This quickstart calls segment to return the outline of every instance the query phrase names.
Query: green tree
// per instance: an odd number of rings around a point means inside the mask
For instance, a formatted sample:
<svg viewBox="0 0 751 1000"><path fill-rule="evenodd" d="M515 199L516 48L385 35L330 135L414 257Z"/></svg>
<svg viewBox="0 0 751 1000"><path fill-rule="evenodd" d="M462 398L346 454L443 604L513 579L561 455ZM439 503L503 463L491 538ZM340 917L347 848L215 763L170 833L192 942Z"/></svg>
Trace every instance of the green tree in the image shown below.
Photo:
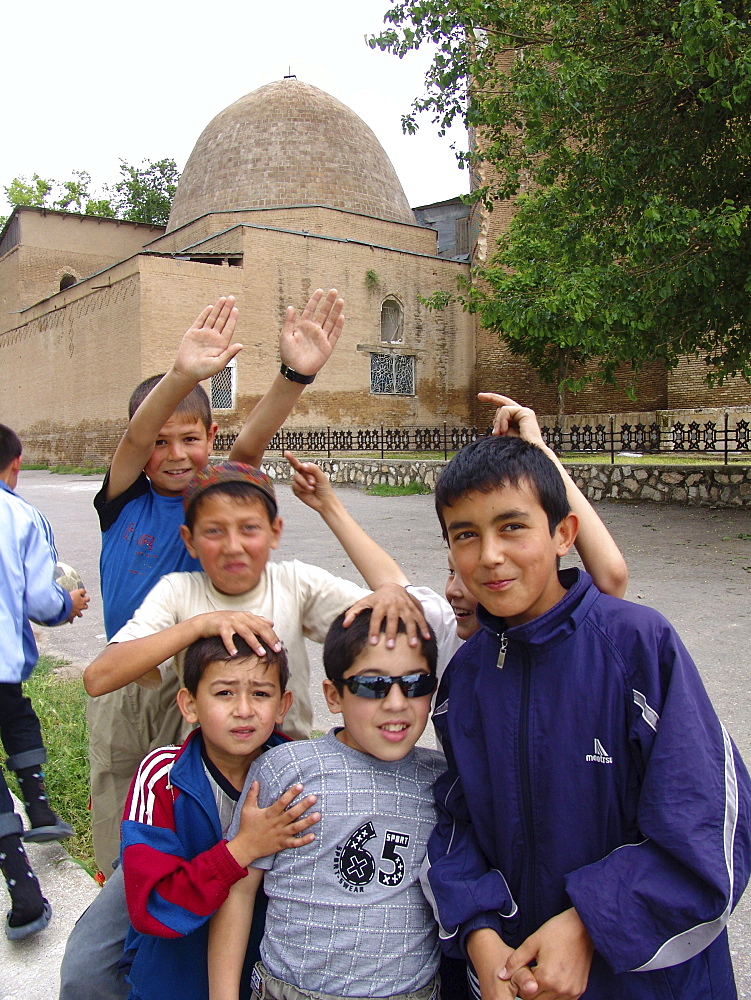
<svg viewBox="0 0 751 1000"><path fill-rule="evenodd" d="M131 221L165 225L169 217L172 199L174 196L179 178L179 173L174 159L163 159L155 162L145 161L140 168L131 166L125 159L120 161L121 180L116 183L113 188L117 217Z"/></svg>
<svg viewBox="0 0 751 1000"><path fill-rule="evenodd" d="M54 209L92 215L114 217L114 210L110 200L106 198L95 198L90 192L91 178L87 171L74 170L72 180L60 182L58 196L52 204Z"/></svg>
<svg viewBox="0 0 751 1000"><path fill-rule="evenodd" d="M74 170L71 179L61 182L43 178L35 173L29 183L24 176L15 177L3 190L10 206L48 207L52 209L154 224L166 224L179 177L175 161L171 159L164 159L154 162L144 161L141 167L134 167L124 160L120 161L121 179L111 186L105 184L101 195L91 191L91 178L87 171ZM0 230L5 224L7 217L0 217Z"/></svg>
<svg viewBox="0 0 751 1000"><path fill-rule="evenodd" d="M3 188L6 199L13 206L23 206L44 207L55 183L53 180L45 179L35 173L29 183L24 176L15 177L8 186ZM0 229L4 226L7 220L7 216L0 216Z"/></svg>
<svg viewBox="0 0 751 1000"><path fill-rule="evenodd" d="M588 360L611 380L618 365L661 359L670 367L684 354L704 354L710 384L736 373L751 381L751 61L750 4L737 0L596 0L561 3L532 0L406 0L385 14L389 27L369 43L401 56L429 41L438 46L426 79L426 90L403 121L406 131L415 130L419 113L429 112L441 131L459 117L481 138L482 157L492 168L472 195L487 204L528 191L495 256L477 272L487 283L463 289L461 299L550 380L559 382L562 358L569 364L563 382L577 388ZM473 166L478 154L461 154Z"/></svg>

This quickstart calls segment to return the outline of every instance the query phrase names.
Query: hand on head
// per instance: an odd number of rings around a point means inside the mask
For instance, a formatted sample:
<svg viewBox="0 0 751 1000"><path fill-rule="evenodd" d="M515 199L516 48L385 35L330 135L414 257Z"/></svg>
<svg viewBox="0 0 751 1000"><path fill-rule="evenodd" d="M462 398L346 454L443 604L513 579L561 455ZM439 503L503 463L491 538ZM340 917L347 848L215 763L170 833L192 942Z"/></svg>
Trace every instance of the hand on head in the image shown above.
<svg viewBox="0 0 751 1000"><path fill-rule="evenodd" d="M405 623L409 645L415 647L420 643L418 632L426 639L430 639L430 632L420 602L399 585L391 583L384 583L372 593L362 598L347 611L343 624L346 629L360 612L366 609L372 609L369 636L370 645L376 645L383 634L386 646L389 650L394 647L400 619ZM386 625L382 632L382 624L385 620Z"/></svg>
<svg viewBox="0 0 751 1000"><path fill-rule="evenodd" d="M266 645L277 652L282 648L281 643L273 628L273 623L266 618L247 612L222 610L206 613L196 616L195 621L200 624L200 637L220 636L228 653L233 656L237 653L233 638L235 634L241 636L260 658L266 653Z"/></svg>

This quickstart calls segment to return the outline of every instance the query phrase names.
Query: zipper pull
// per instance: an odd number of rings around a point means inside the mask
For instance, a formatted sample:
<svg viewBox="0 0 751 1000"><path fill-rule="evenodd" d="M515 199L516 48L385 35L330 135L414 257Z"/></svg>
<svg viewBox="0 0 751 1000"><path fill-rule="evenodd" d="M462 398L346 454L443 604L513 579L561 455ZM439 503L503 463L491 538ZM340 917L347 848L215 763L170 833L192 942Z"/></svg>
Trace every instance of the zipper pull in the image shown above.
<svg viewBox="0 0 751 1000"><path fill-rule="evenodd" d="M497 668L502 669L504 665L508 640L504 632L500 637L500 645L497 663Z"/></svg>

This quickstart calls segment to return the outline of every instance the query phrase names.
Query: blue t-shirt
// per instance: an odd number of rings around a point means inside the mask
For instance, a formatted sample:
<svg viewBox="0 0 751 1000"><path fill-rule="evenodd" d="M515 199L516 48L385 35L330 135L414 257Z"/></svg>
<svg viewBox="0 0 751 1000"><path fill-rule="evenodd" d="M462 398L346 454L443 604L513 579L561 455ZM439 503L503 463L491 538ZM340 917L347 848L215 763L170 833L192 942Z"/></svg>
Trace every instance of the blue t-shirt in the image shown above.
<svg viewBox="0 0 751 1000"><path fill-rule="evenodd" d="M142 473L130 488L110 502L106 500L109 472L93 502L99 516L102 535L102 546L100 558L100 576L105 628L108 640L127 622L159 579L166 573L201 570L199 561L190 556L180 536L180 526L184 523L182 498L162 496L154 491L146 475Z"/></svg>

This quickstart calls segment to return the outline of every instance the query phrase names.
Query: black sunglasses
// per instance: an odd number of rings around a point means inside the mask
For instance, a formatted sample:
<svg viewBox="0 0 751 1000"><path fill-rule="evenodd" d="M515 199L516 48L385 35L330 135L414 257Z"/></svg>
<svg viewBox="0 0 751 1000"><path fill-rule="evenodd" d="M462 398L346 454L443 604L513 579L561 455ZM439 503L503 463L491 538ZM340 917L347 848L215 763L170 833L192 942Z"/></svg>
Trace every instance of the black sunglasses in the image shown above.
<svg viewBox="0 0 751 1000"><path fill-rule="evenodd" d="M414 698L432 694L437 687L438 679L435 674L423 673L418 673L399 676L379 676L365 675L339 679L340 683L348 688L353 695L364 698L375 699L382 699L387 697L393 684L397 683L406 698Z"/></svg>

